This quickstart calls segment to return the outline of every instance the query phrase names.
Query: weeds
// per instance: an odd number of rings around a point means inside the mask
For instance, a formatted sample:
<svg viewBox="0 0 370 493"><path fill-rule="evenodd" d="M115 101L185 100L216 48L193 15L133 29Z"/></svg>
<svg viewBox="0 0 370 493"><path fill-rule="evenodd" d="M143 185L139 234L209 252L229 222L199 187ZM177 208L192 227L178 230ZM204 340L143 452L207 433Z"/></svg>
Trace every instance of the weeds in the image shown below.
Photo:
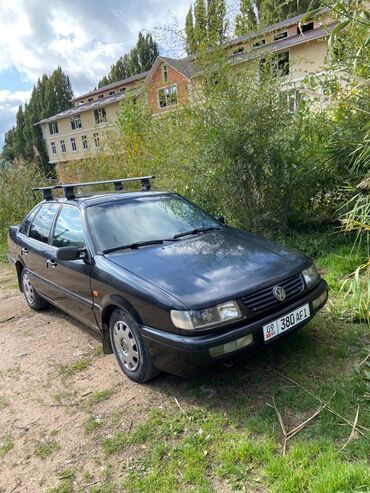
<svg viewBox="0 0 370 493"><path fill-rule="evenodd" d="M14 447L14 443L12 437L9 435L7 435L3 441L4 442L0 442L0 457L3 457L11 451Z"/></svg>

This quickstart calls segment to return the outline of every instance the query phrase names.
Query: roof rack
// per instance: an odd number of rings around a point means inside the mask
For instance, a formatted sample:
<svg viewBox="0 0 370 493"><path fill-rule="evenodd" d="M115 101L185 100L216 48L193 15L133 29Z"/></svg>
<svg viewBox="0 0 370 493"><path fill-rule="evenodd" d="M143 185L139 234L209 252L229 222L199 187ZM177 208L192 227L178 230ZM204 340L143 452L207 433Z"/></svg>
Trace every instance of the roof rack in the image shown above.
<svg viewBox="0 0 370 493"><path fill-rule="evenodd" d="M154 179L156 176L147 176L143 177L125 178L111 180L88 182L82 183L60 184L52 186L31 188L33 192L38 191L43 191L44 199L48 201L53 199L52 190L62 189L64 192L64 194L67 199L73 199L76 197L75 192L75 188L79 188L83 187L100 185L105 184L114 184L115 191L122 191L124 188L123 183L138 181L141 181L142 191L149 191L151 188L151 184L150 180Z"/></svg>

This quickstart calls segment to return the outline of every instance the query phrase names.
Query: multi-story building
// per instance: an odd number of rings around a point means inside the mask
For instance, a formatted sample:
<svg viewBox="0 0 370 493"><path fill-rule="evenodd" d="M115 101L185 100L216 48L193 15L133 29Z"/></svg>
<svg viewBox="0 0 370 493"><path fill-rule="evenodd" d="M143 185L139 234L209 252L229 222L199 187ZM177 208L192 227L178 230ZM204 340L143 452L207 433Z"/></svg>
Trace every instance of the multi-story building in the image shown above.
<svg viewBox="0 0 370 493"><path fill-rule="evenodd" d="M92 151L99 149L103 132L113 128L121 102L130 93L133 97L144 96L152 115L158 115L187 104L195 97L195 89L203 74L196 68L196 61L194 57L187 57L180 59L158 56L150 70L121 81L105 86L74 98L72 108L39 122L42 128L51 164L64 165L73 160L82 159ZM327 9L323 9L319 15L312 19L303 21L304 17L300 16L285 20L279 23L234 39L224 45L230 63L238 65L256 58L264 59L270 52L271 61L282 78L283 91L298 86L308 74L320 74L324 71L327 54L327 40L333 26ZM294 104L294 92L290 92L290 104Z"/></svg>

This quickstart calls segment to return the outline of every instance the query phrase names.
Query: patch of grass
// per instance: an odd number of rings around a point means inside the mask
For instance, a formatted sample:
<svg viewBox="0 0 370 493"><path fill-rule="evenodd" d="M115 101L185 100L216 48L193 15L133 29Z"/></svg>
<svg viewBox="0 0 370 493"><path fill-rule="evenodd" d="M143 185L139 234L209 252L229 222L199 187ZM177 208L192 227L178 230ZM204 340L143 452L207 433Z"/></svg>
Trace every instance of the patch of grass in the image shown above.
<svg viewBox="0 0 370 493"><path fill-rule="evenodd" d="M39 442L35 449L35 455L41 459L45 459L57 451L60 450L60 445L54 440L46 440L42 442Z"/></svg>
<svg viewBox="0 0 370 493"><path fill-rule="evenodd" d="M88 491L90 493L123 493L125 490L121 488L118 484L112 481L108 480L101 484L90 487Z"/></svg>
<svg viewBox="0 0 370 493"><path fill-rule="evenodd" d="M60 365L59 369L60 373L63 377L70 377L78 373L83 371L89 367L92 363L94 358L103 354L103 351L101 345L95 348L88 354L83 358L74 363L67 365Z"/></svg>
<svg viewBox="0 0 370 493"><path fill-rule="evenodd" d="M75 476L75 472L69 469L62 472L58 475L59 480L58 484L54 487L48 489L46 493L73 493L74 491L73 483Z"/></svg>
<svg viewBox="0 0 370 493"><path fill-rule="evenodd" d="M116 453L120 451L129 443L128 436L125 432L119 432L114 435L114 436L110 438L106 438L103 442L103 449L105 454L107 455L111 455Z"/></svg>
<svg viewBox="0 0 370 493"><path fill-rule="evenodd" d="M0 457L3 457L11 451L14 447L14 443L12 437L9 435L7 435L1 443L0 441Z"/></svg>
<svg viewBox="0 0 370 493"><path fill-rule="evenodd" d="M363 263L366 257L365 252L359 251L352 251L351 246L342 246L342 247L318 258L316 262L318 266L323 272L322 272L330 287L334 292L338 293L340 290L346 276L353 273L357 268L357 267Z"/></svg>
<svg viewBox="0 0 370 493"><path fill-rule="evenodd" d="M5 397L1 395L0 396L0 410L4 409L9 406L9 402L6 397Z"/></svg>
<svg viewBox="0 0 370 493"><path fill-rule="evenodd" d="M114 389L108 388L100 391L94 392L87 400L86 398L85 404L89 407L90 407L100 402L102 402L109 399L114 393Z"/></svg>
<svg viewBox="0 0 370 493"><path fill-rule="evenodd" d="M69 405L75 400L76 396L76 392L69 392L63 391L57 393L53 395L53 398L56 403L60 405L67 406Z"/></svg>
<svg viewBox="0 0 370 493"><path fill-rule="evenodd" d="M92 417L85 421L83 425L84 429L84 430L86 433L90 433L99 428L102 426L102 420L99 418Z"/></svg>
<svg viewBox="0 0 370 493"><path fill-rule="evenodd" d="M91 360L86 358L84 358L72 364L68 365L61 365L60 368L60 374L65 377L70 377L84 370L90 366L91 362Z"/></svg>

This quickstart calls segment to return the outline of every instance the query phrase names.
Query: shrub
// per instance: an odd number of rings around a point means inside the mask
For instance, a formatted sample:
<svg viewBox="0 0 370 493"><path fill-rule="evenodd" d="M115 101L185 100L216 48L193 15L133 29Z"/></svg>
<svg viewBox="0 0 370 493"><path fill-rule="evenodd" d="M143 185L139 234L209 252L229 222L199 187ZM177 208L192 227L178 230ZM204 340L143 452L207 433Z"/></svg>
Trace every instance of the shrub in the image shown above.
<svg viewBox="0 0 370 493"><path fill-rule="evenodd" d="M39 201L34 196L31 189L43 183L44 179L37 165L30 163L14 163L14 164L0 171L0 247L3 252L5 248L8 227L12 224L20 222L29 210Z"/></svg>

